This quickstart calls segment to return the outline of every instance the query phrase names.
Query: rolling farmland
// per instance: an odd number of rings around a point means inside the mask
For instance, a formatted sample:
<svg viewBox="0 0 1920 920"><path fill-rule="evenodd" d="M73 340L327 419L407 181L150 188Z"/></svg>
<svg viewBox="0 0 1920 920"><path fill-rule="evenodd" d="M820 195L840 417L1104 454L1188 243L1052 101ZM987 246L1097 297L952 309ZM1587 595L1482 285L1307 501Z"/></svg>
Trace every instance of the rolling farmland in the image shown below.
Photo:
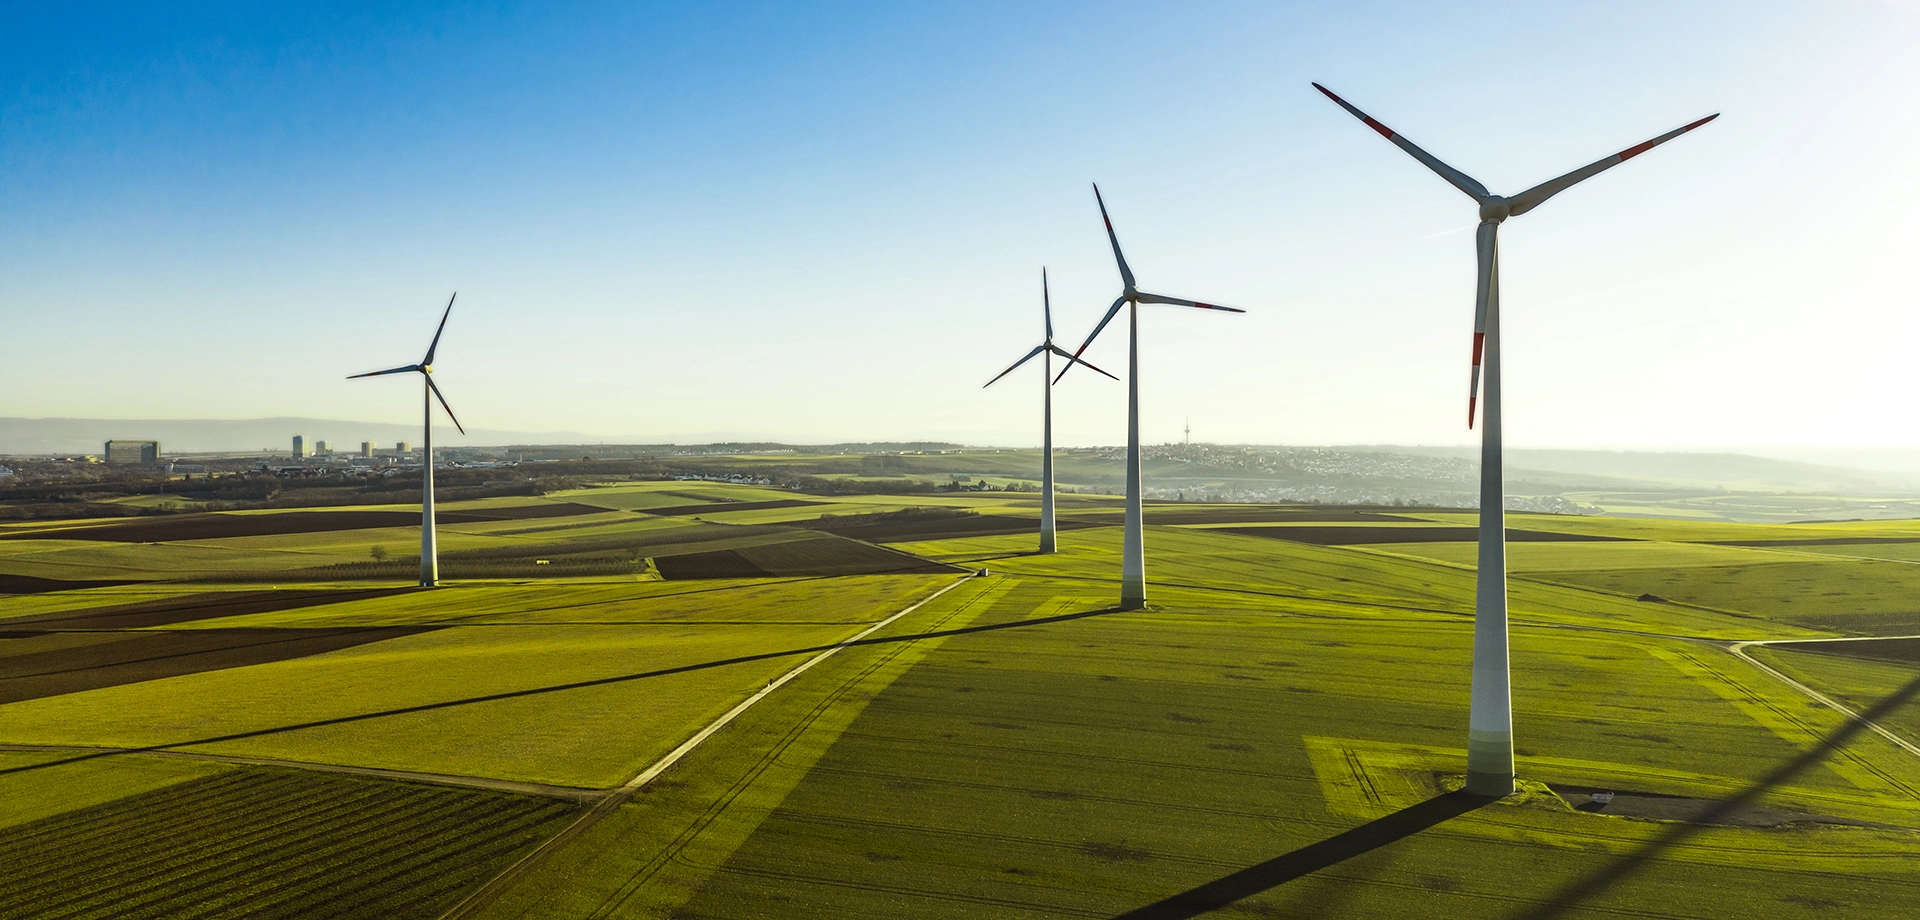
<svg viewBox="0 0 1920 920"><path fill-rule="evenodd" d="M406 589L409 562L369 558L372 546L408 547L388 508L246 513L243 526L191 517L0 525L0 683L0 860L25 869L0 882L0 914L26 916L920 917L1469 916L1881 917L1920 910L1920 758L1726 650L1738 641L1757 659L1910 741L1920 734L1920 676L1908 643L1820 643L1822 639L1920 634L1920 570L1898 555L1919 534L1908 521L1762 525L1514 514L1510 593L1520 795L1490 803L1459 797L1473 587L1467 515L1407 508L1148 504L1148 609L1117 612L1118 502L1063 496L1058 555L1032 555L1035 498L1022 494L807 497L723 484L635 483L442 507L442 589ZM730 711L733 719L644 785L629 782ZM1586 801L1594 789L1619 790L1618 807ZM104 537L137 524L143 540Z"/></svg>

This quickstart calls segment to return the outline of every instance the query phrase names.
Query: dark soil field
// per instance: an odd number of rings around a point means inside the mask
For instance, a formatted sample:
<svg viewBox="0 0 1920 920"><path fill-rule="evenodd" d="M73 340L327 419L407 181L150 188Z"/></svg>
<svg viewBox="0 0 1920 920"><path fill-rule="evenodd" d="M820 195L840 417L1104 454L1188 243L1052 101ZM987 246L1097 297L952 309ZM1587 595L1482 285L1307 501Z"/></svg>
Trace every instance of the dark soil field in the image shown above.
<svg viewBox="0 0 1920 920"><path fill-rule="evenodd" d="M54 539L136 543L180 541L323 532L419 525L422 516L418 511L384 510L376 511L288 511L269 514L243 514L213 513L144 517L122 523L0 534L0 539ZM437 524L478 523L602 513L607 509L569 503L554 503L467 511L442 511L435 514Z"/></svg>
<svg viewBox="0 0 1920 920"><path fill-rule="evenodd" d="M1845 657L1897 662L1920 665L1920 638L1906 637L1832 642L1777 643L1767 646L1782 650Z"/></svg>
<svg viewBox="0 0 1920 920"><path fill-rule="evenodd" d="M0 594L29 594L103 587L110 587L139 583L134 581L64 580L22 575L0 574Z"/></svg>
<svg viewBox="0 0 1920 920"><path fill-rule="evenodd" d="M1592 787L1553 785L1552 789L1578 811L1636 818L1736 827L1777 827L1799 824L1824 824L1858 826L1880 826L1858 820L1808 814L1772 806L1660 794L1604 790ZM1590 794L1603 791L1614 792L1612 800L1605 804L1593 801Z"/></svg>
<svg viewBox="0 0 1920 920"><path fill-rule="evenodd" d="M1313 527L1309 526L1224 528L1213 529L1218 532L1322 545L1355 545L1444 542L1475 542L1478 538L1477 527L1429 526L1363 527ZM1625 538L1602 536L1507 529L1506 538L1509 543L1535 542L1623 542Z"/></svg>
<svg viewBox="0 0 1920 920"><path fill-rule="evenodd" d="M1335 509L1264 505L1249 505L1241 507L1222 507L1184 508L1177 504L1159 505L1148 503L1144 509L1146 523L1157 524L1293 523L1408 522L1419 520L1398 514L1372 510ZM1070 512L1071 520L1102 524L1121 524L1124 520L1124 511L1101 510L1093 512Z"/></svg>
<svg viewBox="0 0 1920 920"><path fill-rule="evenodd" d="M766 577L771 575L733 550L720 550L659 557L655 557L655 566L661 576L669 580Z"/></svg>
<svg viewBox="0 0 1920 920"><path fill-rule="evenodd" d="M346 590L286 590L202 593L124 604L0 619L0 625L10 629L29 628L36 630L113 630L150 628L219 617L286 610L388 596L413 590L409 588Z"/></svg>
<svg viewBox="0 0 1920 920"><path fill-rule="evenodd" d="M437 916L578 812L578 806L555 800L314 773L246 769L234 770L9 829L0 842L0 916L11 918L71 917L326 918L429 918Z"/></svg>
<svg viewBox="0 0 1920 920"><path fill-rule="evenodd" d="M657 516L688 516L729 512L771 510L822 505L827 503L796 499L742 502L708 502L696 504L643 509L638 509L635 513Z"/></svg>
<svg viewBox="0 0 1920 920"><path fill-rule="evenodd" d="M755 565L777 576L958 573L963 570L944 564L933 562L908 554L849 539L830 538L769 544L741 549L740 553Z"/></svg>
<svg viewBox="0 0 1920 920"><path fill-rule="evenodd" d="M735 549L692 553L655 557L655 566L662 576L670 580L753 577L790 577L840 575L958 573L959 569L857 541L832 537L823 537Z"/></svg>
<svg viewBox="0 0 1920 920"><path fill-rule="evenodd" d="M432 627L366 627L318 629L255 628L76 632L11 628L0 632L0 704L197 673L303 657L427 631Z"/></svg>
<svg viewBox="0 0 1920 920"><path fill-rule="evenodd" d="M886 520L862 520L887 517L883 515L857 515L800 522L796 526L825 531L844 537L871 543L911 542L953 538L1038 532L1039 520L998 515L967 514L932 518L909 518ZM1082 519L1056 518L1056 529L1064 531L1105 525Z"/></svg>

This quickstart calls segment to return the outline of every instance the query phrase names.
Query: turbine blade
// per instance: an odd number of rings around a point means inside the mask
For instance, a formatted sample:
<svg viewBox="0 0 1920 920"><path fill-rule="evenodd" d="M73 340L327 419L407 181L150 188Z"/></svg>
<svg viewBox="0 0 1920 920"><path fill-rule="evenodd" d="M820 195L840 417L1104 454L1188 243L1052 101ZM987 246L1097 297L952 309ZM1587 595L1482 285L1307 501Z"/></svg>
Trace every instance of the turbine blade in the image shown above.
<svg viewBox="0 0 1920 920"><path fill-rule="evenodd" d="M1103 219L1124 285L1129 289L1135 288L1135 280L1125 260L1109 217L1103 203L1096 182L1093 186Z"/></svg>
<svg viewBox="0 0 1920 920"><path fill-rule="evenodd" d="M1105 371L1082 358L1077 357L1071 353L1055 346L1049 345L1049 349L1052 353L1065 358L1070 362L1081 364L1094 371L1117 381L1117 376Z"/></svg>
<svg viewBox="0 0 1920 920"><path fill-rule="evenodd" d="M1342 99L1317 82L1311 85L1364 123L1460 190L1479 202L1491 196L1480 182L1441 161L1413 143Z"/></svg>
<svg viewBox="0 0 1920 920"><path fill-rule="evenodd" d="M1536 207L1557 193L1644 152L1704 125L1718 117L1717 113L1711 115L1531 188L1510 199L1510 214L1517 216Z"/></svg>
<svg viewBox="0 0 1920 920"><path fill-rule="evenodd" d="M1481 377L1484 341L1490 306L1497 298L1497 238L1498 222L1488 221L1479 225L1477 236L1477 253L1478 273L1469 401L1469 428L1473 428Z"/></svg>
<svg viewBox="0 0 1920 920"><path fill-rule="evenodd" d="M457 295L457 290L450 299L424 360L420 364L431 367L437 346L446 323L452 306Z"/></svg>
<svg viewBox="0 0 1920 920"><path fill-rule="evenodd" d="M1046 267L1043 267L1043 310L1045 322L1045 341L1051 344L1054 334L1051 318L1050 305L1050 296L1048 287Z"/></svg>
<svg viewBox="0 0 1920 920"><path fill-rule="evenodd" d="M1202 302L1187 300L1143 292L1138 292L1139 303L1148 303L1181 306L1236 313L1246 313L1243 309Z"/></svg>
<svg viewBox="0 0 1920 920"><path fill-rule="evenodd" d="M983 389L1002 379L1020 366L1048 349L1047 343L1037 346L1016 362L998 375L983 385Z"/></svg>
<svg viewBox="0 0 1920 920"><path fill-rule="evenodd" d="M1080 360L1080 356L1127 302L1127 298L1124 294L1115 301L1107 313L1077 350L1070 355L1067 365L1054 379L1055 384L1077 363L1085 363Z"/></svg>
<svg viewBox="0 0 1920 920"><path fill-rule="evenodd" d="M424 375L429 388L445 410L460 432L464 436L464 430L450 406L433 381L430 375Z"/></svg>
<svg viewBox="0 0 1920 920"><path fill-rule="evenodd" d="M421 370L421 365L411 365L407 366L353 375L345 379L352 379L408 372L412 372Z"/></svg>

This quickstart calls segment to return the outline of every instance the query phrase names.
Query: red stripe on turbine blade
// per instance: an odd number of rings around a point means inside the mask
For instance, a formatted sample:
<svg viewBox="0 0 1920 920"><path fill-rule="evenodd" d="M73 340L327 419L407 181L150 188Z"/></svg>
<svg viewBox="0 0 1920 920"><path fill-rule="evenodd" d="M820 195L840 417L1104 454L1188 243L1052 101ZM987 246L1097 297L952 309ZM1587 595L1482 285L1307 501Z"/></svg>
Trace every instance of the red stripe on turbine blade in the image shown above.
<svg viewBox="0 0 1920 920"><path fill-rule="evenodd" d="M1475 417L1475 411L1477 400L1475 396L1470 396L1469 403L1469 428L1473 428Z"/></svg>
<svg viewBox="0 0 1920 920"><path fill-rule="evenodd" d="M1719 113L1715 113L1690 124L1682 128L1683 132L1695 129L1719 117Z"/></svg>
<svg viewBox="0 0 1920 920"><path fill-rule="evenodd" d="M1654 141L1648 141L1620 152L1617 156L1619 161L1624 161L1632 158L1651 149L1654 145Z"/></svg>
<svg viewBox="0 0 1920 920"><path fill-rule="evenodd" d="M1476 332L1474 336L1472 352L1472 364L1476 369L1481 365L1484 340L1485 333L1480 332Z"/></svg>
<svg viewBox="0 0 1920 920"><path fill-rule="evenodd" d="M1387 139L1392 140L1395 136L1394 132L1384 125L1369 116L1362 116L1362 120L1370 127Z"/></svg>

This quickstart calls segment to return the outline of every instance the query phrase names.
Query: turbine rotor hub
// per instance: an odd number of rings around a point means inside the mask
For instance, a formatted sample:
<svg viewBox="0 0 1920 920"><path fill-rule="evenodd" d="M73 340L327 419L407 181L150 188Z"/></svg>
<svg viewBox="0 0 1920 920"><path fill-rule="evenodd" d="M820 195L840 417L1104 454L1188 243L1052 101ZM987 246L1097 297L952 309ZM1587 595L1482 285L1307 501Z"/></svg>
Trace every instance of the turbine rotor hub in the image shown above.
<svg viewBox="0 0 1920 920"><path fill-rule="evenodd" d="M1490 196L1480 203L1479 214L1482 222L1501 223L1510 216L1511 204L1509 199L1499 196Z"/></svg>

